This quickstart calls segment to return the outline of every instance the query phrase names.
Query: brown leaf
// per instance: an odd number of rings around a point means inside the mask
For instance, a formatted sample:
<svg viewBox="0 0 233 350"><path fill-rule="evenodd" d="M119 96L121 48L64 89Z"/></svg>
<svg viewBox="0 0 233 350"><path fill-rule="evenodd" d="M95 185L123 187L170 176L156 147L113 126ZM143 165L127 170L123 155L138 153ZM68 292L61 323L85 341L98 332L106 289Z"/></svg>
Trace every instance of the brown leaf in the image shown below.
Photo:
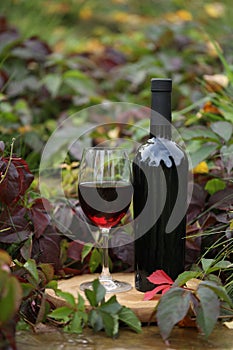
<svg viewBox="0 0 233 350"><path fill-rule="evenodd" d="M204 79L206 82L206 87L208 91L213 92L221 91L222 89L227 87L229 83L229 80L227 76L222 74L217 74L213 75L204 75Z"/></svg>
<svg viewBox="0 0 233 350"><path fill-rule="evenodd" d="M178 324L179 327L184 328L197 328L197 325L195 319L191 318L188 314L187 316L185 316L183 320L181 320Z"/></svg>

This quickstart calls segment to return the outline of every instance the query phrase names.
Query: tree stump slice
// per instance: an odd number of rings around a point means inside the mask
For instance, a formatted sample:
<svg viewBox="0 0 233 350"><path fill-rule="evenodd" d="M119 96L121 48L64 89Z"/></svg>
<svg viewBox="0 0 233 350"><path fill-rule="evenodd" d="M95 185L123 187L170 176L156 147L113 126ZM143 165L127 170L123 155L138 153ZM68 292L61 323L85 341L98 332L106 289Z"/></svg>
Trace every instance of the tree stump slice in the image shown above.
<svg viewBox="0 0 233 350"><path fill-rule="evenodd" d="M134 287L134 273L117 273L113 274L113 278L117 280L127 282L131 284L132 288L130 291L117 293L116 294L117 299L120 304L130 308L137 316L141 322L145 323L150 322L155 322L154 310L159 300L160 296L158 294L155 298L155 300L143 301L144 293L137 291ZM87 281L91 281L98 278L99 274L87 274L73 277L69 279L65 279L58 281L58 288L64 292L68 292L72 294L77 299L78 292L82 295L86 301L86 308L89 309L89 304L85 297L85 293L79 289L80 284ZM54 304L56 308L57 307L65 306L67 301L55 295L54 291L49 288L46 292L48 300ZM110 298L114 294L108 293L106 295L106 299Z"/></svg>

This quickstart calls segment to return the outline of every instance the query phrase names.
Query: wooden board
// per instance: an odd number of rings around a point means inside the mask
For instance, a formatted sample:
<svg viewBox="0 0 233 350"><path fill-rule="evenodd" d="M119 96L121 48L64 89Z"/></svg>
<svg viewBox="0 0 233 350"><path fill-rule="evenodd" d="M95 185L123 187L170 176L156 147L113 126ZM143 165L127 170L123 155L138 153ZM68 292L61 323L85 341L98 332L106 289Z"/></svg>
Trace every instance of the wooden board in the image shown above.
<svg viewBox="0 0 233 350"><path fill-rule="evenodd" d="M151 321L151 317L160 297L161 296L157 295L155 300L147 301L143 301L144 293L139 292L134 288L134 274L132 273L120 273L116 274L113 274L113 278L117 280L128 282L133 286L131 290L126 292L116 293L117 299L120 304L125 306L131 308L142 322L147 322ZM69 279L63 279L58 282L58 286L62 291L72 293L76 299L77 297L77 293L79 293L85 298L84 292L79 289L80 284L86 281L89 281L99 277L97 274L89 274L87 275L76 276ZM49 300L54 303L55 307L65 306L65 300L56 296L53 290L47 290L46 292ZM107 293L106 295L106 299L110 297L113 294ZM89 302L87 302L86 304L88 309Z"/></svg>

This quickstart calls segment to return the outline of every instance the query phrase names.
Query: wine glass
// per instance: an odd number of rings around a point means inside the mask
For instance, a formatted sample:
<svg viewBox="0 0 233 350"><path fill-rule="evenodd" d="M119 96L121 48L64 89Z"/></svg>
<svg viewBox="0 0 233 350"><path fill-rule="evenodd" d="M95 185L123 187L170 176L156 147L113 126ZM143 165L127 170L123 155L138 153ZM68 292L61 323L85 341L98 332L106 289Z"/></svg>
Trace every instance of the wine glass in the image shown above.
<svg viewBox="0 0 233 350"><path fill-rule="evenodd" d="M120 148L98 147L91 147L84 149L80 165L78 187L79 202L83 211L86 216L99 230L101 238L101 245L103 253L102 264L102 271L99 277L100 282L105 288L107 292L123 292L131 289L132 287L129 283L113 280L109 270L108 244L110 229L118 224L127 212L131 202L133 191L131 180L130 162L125 150ZM80 285L80 290L91 289L92 282L85 282Z"/></svg>

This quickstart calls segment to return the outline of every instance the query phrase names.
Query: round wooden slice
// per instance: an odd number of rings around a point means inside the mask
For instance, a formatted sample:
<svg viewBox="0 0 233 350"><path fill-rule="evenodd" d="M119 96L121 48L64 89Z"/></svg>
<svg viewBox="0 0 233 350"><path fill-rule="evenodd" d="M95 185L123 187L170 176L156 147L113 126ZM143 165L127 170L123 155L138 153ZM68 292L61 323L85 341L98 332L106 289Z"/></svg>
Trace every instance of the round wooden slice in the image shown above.
<svg viewBox="0 0 233 350"><path fill-rule="evenodd" d="M116 293L117 300L120 304L130 308L137 316L141 322L151 322L155 321L155 317L153 317L154 310L159 300L160 296L158 295L155 300L143 301L144 293L138 292L134 287L134 273L116 273L118 274L113 274L113 278L117 280L127 282L132 285L132 289L126 292ZM69 279L63 279L58 282L58 288L65 292L68 292L74 295L76 299L79 292L85 299L85 293L79 289L80 284L87 281L91 281L98 278L99 274L89 274L87 275L82 275L73 277ZM48 289L46 291L48 299L57 307L63 306L66 304L65 300L55 295L53 290ZM106 295L106 299L110 298L114 294L108 293ZM88 309L89 303L86 301L87 310Z"/></svg>

